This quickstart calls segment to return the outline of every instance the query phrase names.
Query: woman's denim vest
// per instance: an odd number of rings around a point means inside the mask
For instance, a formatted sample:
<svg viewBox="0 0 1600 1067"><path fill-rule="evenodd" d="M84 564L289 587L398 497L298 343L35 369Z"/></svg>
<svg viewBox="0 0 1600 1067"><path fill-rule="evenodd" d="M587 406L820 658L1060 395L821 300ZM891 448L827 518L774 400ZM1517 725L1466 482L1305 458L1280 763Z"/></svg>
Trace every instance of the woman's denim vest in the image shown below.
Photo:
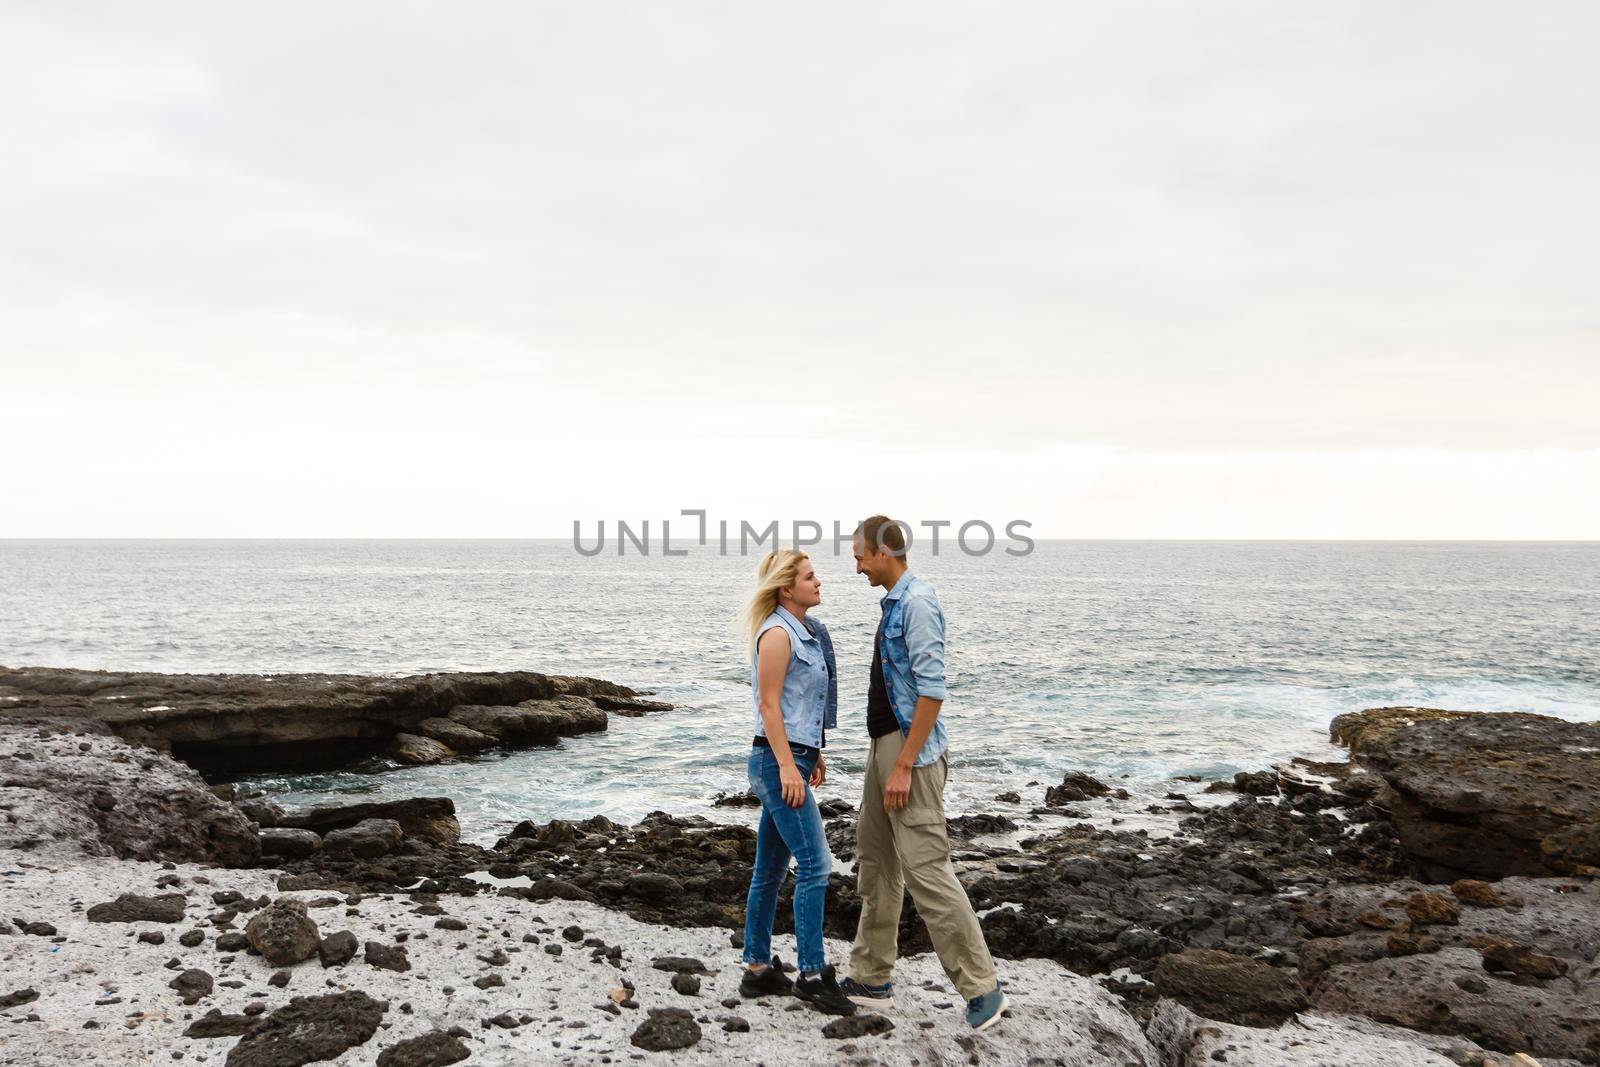
<svg viewBox="0 0 1600 1067"><path fill-rule="evenodd" d="M837 703L836 669L831 639L825 626L819 621L808 618L804 623L780 606L762 624L756 639L769 630L781 626L789 632L790 660L780 700L786 736L790 742L821 748L824 744L824 731L836 725ZM752 653L751 686L755 736L765 737L765 728L760 709L759 671L758 654Z"/></svg>

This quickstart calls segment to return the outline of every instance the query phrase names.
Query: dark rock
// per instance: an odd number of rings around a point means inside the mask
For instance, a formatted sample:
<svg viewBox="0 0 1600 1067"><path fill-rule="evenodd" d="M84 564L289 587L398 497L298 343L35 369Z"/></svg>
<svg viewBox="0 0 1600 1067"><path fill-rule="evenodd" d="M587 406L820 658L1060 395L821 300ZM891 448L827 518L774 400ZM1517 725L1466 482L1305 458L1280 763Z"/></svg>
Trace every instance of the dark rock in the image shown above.
<svg viewBox="0 0 1600 1067"><path fill-rule="evenodd" d="M739 1015L726 1016L722 1021L722 1028L725 1032L736 1033L747 1033L751 1029L748 1021Z"/></svg>
<svg viewBox="0 0 1600 1067"><path fill-rule="evenodd" d="M752 793L746 790L745 792L731 793L718 792L713 798L712 802L713 806L724 807L760 807L760 800Z"/></svg>
<svg viewBox="0 0 1600 1067"><path fill-rule="evenodd" d="M333 831L349 830L369 820L391 821L399 825L403 837L447 845L455 845L459 840L460 831L453 801L447 797L418 797L392 801L319 806L307 812L286 816L280 824L286 827L311 830L325 836Z"/></svg>
<svg viewBox="0 0 1600 1067"><path fill-rule="evenodd" d="M238 802L237 807L246 817L263 829L276 827L285 813L281 806L271 801L257 799Z"/></svg>
<svg viewBox="0 0 1600 1067"><path fill-rule="evenodd" d="M434 764L457 758L457 752L438 740L407 733L398 733L392 737L383 753L384 757L404 766L417 766Z"/></svg>
<svg viewBox="0 0 1600 1067"><path fill-rule="evenodd" d="M6 1009L35 1001L40 996L36 989L28 988L22 988L0 996L0 1010Z"/></svg>
<svg viewBox="0 0 1600 1067"><path fill-rule="evenodd" d="M1276 774L1264 771L1250 772L1241 771L1235 774L1233 781L1234 792L1261 797L1268 797L1277 795L1279 791L1279 780Z"/></svg>
<svg viewBox="0 0 1600 1067"><path fill-rule="evenodd" d="M377 1058L377 1067L444 1067L468 1058L470 1053L466 1045L455 1035L447 1031L436 1030L395 1044L383 1050Z"/></svg>
<svg viewBox="0 0 1600 1067"><path fill-rule="evenodd" d="M993 799L996 801L1014 804L1018 804L1022 803L1022 797L1015 791L1008 791L996 795Z"/></svg>
<svg viewBox="0 0 1600 1067"><path fill-rule="evenodd" d="M86 918L91 922L146 922L175 923L183 920L186 898L181 894L167 894L152 896L125 893L118 896L114 901L97 904L87 909Z"/></svg>
<svg viewBox="0 0 1600 1067"><path fill-rule="evenodd" d="M469 752L494 746L495 738L447 718L435 717L421 721L414 730L416 734L440 743L458 752Z"/></svg>
<svg viewBox="0 0 1600 1067"><path fill-rule="evenodd" d="M1481 947L1484 970L1492 972L1506 972L1541 979L1552 979L1562 977L1568 973L1569 965L1565 960L1535 952L1527 946L1499 940Z"/></svg>
<svg viewBox="0 0 1600 1067"><path fill-rule="evenodd" d="M346 965L354 957L358 947L358 941L353 932L345 930L336 932L323 937L318 946L318 954L323 968Z"/></svg>
<svg viewBox="0 0 1600 1067"><path fill-rule="evenodd" d="M1474 907L1485 908L1498 908L1510 906L1513 902L1504 896L1487 882L1471 879L1459 879L1451 885L1451 892L1460 903Z"/></svg>
<svg viewBox="0 0 1600 1067"><path fill-rule="evenodd" d="M213 1009L194 1022L184 1031L184 1036L196 1039L211 1039L241 1036L250 1030L258 1021L250 1014L224 1014L218 1009Z"/></svg>
<svg viewBox="0 0 1600 1067"><path fill-rule="evenodd" d="M641 1022L630 1037L631 1044L647 1051L664 1051L691 1047L700 1041L702 1032L691 1012L678 1008L651 1008L645 1021Z"/></svg>
<svg viewBox="0 0 1600 1067"><path fill-rule="evenodd" d="M654 959L651 964L654 969L679 973L683 973L707 975L711 973L706 968L703 962L697 958L689 957L668 956Z"/></svg>
<svg viewBox="0 0 1600 1067"><path fill-rule="evenodd" d="M1436 925L1456 925L1460 918L1460 909L1454 901L1442 894L1429 892L1413 894L1405 901L1404 908L1413 926Z"/></svg>
<svg viewBox="0 0 1600 1067"><path fill-rule="evenodd" d="M318 952L321 937L315 922L308 917L305 903L297 899L284 897L263 909L250 919L245 928L245 933L251 945L269 962L276 966L291 966L309 958Z"/></svg>
<svg viewBox="0 0 1600 1067"><path fill-rule="evenodd" d="M825 1025L822 1030L824 1037L831 1039L841 1039L858 1038L887 1033L894 1029L894 1023L883 1015L870 1013L859 1012L853 1015L837 1018Z"/></svg>
<svg viewBox="0 0 1600 1067"><path fill-rule="evenodd" d="M565 940L572 943L577 943L583 941L585 935L582 927L575 925L570 925L562 931L562 935Z"/></svg>
<svg viewBox="0 0 1600 1067"><path fill-rule="evenodd" d="M186 947L196 947L203 943L205 939L205 931L198 929L192 929L183 933L178 939L180 944Z"/></svg>
<svg viewBox="0 0 1600 1067"><path fill-rule="evenodd" d="M226 1061L227 1067L296 1067L316 1061L332 1059L370 1039L377 1030L385 1009L381 1003L357 990L314 997L298 997L260 1020L230 1051Z"/></svg>
<svg viewBox="0 0 1600 1067"><path fill-rule="evenodd" d="M165 938L165 934L160 931L141 931L138 936L139 942L156 945L160 945L164 944Z"/></svg>
<svg viewBox="0 0 1600 1067"><path fill-rule="evenodd" d="M178 991L186 1004L193 1004L200 998L211 994L213 990L213 978L209 973L198 969L186 969L167 984L171 988Z"/></svg>
<svg viewBox="0 0 1600 1067"><path fill-rule="evenodd" d="M988 814L972 814L947 820L948 833L953 837L966 838L980 835L1013 832L1018 828L1014 821L1002 815Z"/></svg>
<svg viewBox="0 0 1600 1067"><path fill-rule="evenodd" d="M1110 787L1086 773L1074 771L1065 773L1061 785L1046 788L1045 804L1053 807L1083 801L1104 796L1110 792Z"/></svg>
<svg viewBox="0 0 1600 1067"><path fill-rule="evenodd" d="M1250 1026L1276 1026L1307 1006L1306 996L1294 974L1248 958L1214 950L1191 949L1163 957L1155 967L1154 980L1158 993L1178 1001L1206 1018Z"/></svg>
<svg viewBox="0 0 1600 1067"><path fill-rule="evenodd" d="M388 946L376 941L367 941L364 947L366 963L372 966L399 972L409 971L410 967L406 948L399 946Z"/></svg>
<svg viewBox="0 0 1600 1067"><path fill-rule="evenodd" d="M313 831L289 827L272 827L263 829L260 833L262 856L269 858L301 859L310 856L323 846L321 837Z"/></svg>
<svg viewBox="0 0 1600 1067"><path fill-rule="evenodd" d="M1584 828L1600 824L1600 723L1578 723L1526 713L1477 713L1396 706L1336 717L1331 728L1334 741L1347 744L1358 763L1383 777L1385 786L1377 800L1389 813L1405 851L1435 874L1494 879L1516 874L1535 875L1600 863L1600 830L1593 832L1594 854L1586 852Z"/></svg>
<svg viewBox="0 0 1600 1067"><path fill-rule="evenodd" d="M248 937L241 931L229 931L218 936L214 942L214 948L219 952L230 953L243 951L251 947Z"/></svg>
<svg viewBox="0 0 1600 1067"><path fill-rule="evenodd" d="M426 719L448 718L504 743L545 743L570 734L605 729L607 714L595 701L610 701L620 714L659 707L625 687L595 679L550 676L528 672L434 674L405 678L346 675L174 675L39 668L0 669L0 694L14 699L0 702L0 723L71 720L93 729L110 730L128 742L163 751L209 775L239 771L332 769L378 753L397 732L417 732ZM464 705L517 712L501 731L487 731L459 712ZM106 782L89 779L79 791L85 799ZM227 805L241 827L250 825L241 812ZM127 804L127 794L118 788L118 814ZM205 791L218 805L226 803Z"/></svg>
<svg viewBox="0 0 1600 1067"><path fill-rule="evenodd" d="M689 996L698 995L701 985L699 978L692 974L680 972L673 975L671 982L672 988L681 995Z"/></svg>
<svg viewBox="0 0 1600 1067"><path fill-rule="evenodd" d="M268 980L268 984L276 988L283 988L287 986L291 979L291 972L287 970L280 970L275 972Z"/></svg>

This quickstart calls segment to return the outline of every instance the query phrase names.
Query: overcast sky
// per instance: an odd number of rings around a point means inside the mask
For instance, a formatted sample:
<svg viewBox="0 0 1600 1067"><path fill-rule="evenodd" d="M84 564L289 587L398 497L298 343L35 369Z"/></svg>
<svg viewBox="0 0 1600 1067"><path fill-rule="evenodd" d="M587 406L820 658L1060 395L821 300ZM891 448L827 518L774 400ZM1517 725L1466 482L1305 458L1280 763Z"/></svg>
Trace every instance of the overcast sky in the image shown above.
<svg viewBox="0 0 1600 1067"><path fill-rule="evenodd" d="M0 4L0 536L570 536L572 520L663 517L694 506L724 517L1028 518L1042 537L1600 537L1600 6L1590 2L937 4L419 4Z"/></svg>

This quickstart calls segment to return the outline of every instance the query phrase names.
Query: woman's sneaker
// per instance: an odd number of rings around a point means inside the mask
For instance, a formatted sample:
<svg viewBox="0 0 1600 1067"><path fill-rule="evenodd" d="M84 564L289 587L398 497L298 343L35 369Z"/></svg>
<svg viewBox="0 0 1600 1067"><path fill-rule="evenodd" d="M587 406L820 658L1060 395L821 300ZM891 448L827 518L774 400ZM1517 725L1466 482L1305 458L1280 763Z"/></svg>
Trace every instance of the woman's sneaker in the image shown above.
<svg viewBox="0 0 1600 1067"><path fill-rule="evenodd" d="M794 983L794 996L811 1003L817 1010L827 1014L844 1016L854 1014L857 1009L855 1004L845 997L836 981L834 966L828 965L815 977L799 976Z"/></svg>
<svg viewBox="0 0 1600 1067"><path fill-rule="evenodd" d="M783 972L783 966L778 957L774 956L769 966L759 971L753 971L747 967L741 979L739 990L741 996L747 999L752 999L770 995L790 995L793 991L793 982Z"/></svg>
<svg viewBox="0 0 1600 1067"><path fill-rule="evenodd" d="M860 982L848 976L838 983L841 992L855 1004L877 1010L892 1009L894 1005L892 982L886 982L880 985L872 985Z"/></svg>
<svg viewBox="0 0 1600 1067"><path fill-rule="evenodd" d="M988 993L971 999L967 1002L966 1013L966 1022L975 1031L981 1032L998 1023L1009 1005L998 981L996 987Z"/></svg>

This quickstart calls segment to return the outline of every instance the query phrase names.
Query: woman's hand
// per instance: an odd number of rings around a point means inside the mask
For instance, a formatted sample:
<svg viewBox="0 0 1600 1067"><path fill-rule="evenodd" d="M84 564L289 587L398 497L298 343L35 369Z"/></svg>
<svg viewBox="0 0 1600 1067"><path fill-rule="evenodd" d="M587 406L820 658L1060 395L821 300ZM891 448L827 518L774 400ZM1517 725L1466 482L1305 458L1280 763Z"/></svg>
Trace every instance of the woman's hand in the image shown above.
<svg viewBox="0 0 1600 1067"><path fill-rule="evenodd" d="M814 789L821 785L826 780L825 758L819 754L817 762L809 778L809 785Z"/></svg>
<svg viewBox="0 0 1600 1067"><path fill-rule="evenodd" d="M798 808L804 804L806 792L806 784L795 763L791 762L780 767L780 777L781 795L786 804L792 808Z"/></svg>

